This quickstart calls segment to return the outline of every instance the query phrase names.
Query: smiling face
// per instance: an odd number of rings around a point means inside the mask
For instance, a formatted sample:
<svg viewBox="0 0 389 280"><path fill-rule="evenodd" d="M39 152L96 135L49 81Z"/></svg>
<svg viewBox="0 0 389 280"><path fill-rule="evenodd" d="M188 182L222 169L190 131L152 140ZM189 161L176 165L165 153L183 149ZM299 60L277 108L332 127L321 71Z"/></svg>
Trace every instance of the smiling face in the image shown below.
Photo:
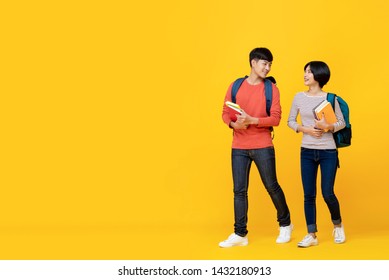
<svg viewBox="0 0 389 280"><path fill-rule="evenodd" d="M322 88L326 85L329 80L331 75L330 70L328 66L325 62L321 61L311 61L304 66L304 84L307 86L318 86Z"/></svg>
<svg viewBox="0 0 389 280"><path fill-rule="evenodd" d="M318 84L318 83L314 78L314 76L312 72L311 73L310 65L308 65L305 70L304 75L304 85L309 86L313 86Z"/></svg>
<svg viewBox="0 0 389 280"><path fill-rule="evenodd" d="M269 72L270 72L272 64L273 63L266 60L261 59L257 60L253 59L252 62L252 68L256 75L263 79L265 79Z"/></svg>

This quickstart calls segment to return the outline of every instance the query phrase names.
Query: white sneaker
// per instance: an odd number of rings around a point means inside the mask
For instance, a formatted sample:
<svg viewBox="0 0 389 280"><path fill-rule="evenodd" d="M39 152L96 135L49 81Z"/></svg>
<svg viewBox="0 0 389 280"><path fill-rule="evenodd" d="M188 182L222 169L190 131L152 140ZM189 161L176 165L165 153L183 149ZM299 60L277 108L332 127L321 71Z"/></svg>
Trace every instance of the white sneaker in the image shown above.
<svg viewBox="0 0 389 280"><path fill-rule="evenodd" d="M293 225L291 224L288 226L280 227L280 231L279 235L276 240L276 243L285 243L289 242L291 238L291 234L293 229Z"/></svg>
<svg viewBox="0 0 389 280"><path fill-rule="evenodd" d="M219 243L219 246L223 248L226 248L236 246L244 246L248 245L248 238L246 237L242 237L233 233L228 237L228 239Z"/></svg>
<svg viewBox="0 0 389 280"><path fill-rule="evenodd" d="M298 247L302 247L304 248L316 245L318 245L318 241L317 236L315 239L311 234L307 234L303 239L303 240L298 243Z"/></svg>
<svg viewBox="0 0 389 280"><path fill-rule="evenodd" d="M346 240L345 234L344 230L343 225L340 227L335 227L333 231L334 241L335 243L340 244L345 242Z"/></svg>

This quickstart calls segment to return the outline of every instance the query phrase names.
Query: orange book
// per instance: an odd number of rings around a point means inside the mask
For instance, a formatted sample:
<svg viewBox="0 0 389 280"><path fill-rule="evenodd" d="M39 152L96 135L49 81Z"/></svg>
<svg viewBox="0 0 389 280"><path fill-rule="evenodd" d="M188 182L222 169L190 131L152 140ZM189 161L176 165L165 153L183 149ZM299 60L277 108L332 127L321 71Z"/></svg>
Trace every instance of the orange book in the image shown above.
<svg viewBox="0 0 389 280"><path fill-rule="evenodd" d="M331 104L326 100L324 100L316 106L313 110L314 115L317 120L323 119L322 118L324 112L324 116L327 123L332 124L336 123L337 121L337 119L334 111Z"/></svg>

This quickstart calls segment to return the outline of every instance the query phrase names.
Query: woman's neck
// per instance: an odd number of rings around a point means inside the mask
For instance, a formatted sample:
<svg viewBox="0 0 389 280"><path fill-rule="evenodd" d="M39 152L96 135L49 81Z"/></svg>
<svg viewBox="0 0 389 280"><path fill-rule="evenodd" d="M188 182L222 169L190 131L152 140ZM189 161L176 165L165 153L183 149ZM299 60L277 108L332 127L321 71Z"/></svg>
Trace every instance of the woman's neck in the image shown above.
<svg viewBox="0 0 389 280"><path fill-rule="evenodd" d="M308 91L307 92L308 95L313 96L322 96L326 94L323 90L322 92L322 88L318 87L310 87Z"/></svg>

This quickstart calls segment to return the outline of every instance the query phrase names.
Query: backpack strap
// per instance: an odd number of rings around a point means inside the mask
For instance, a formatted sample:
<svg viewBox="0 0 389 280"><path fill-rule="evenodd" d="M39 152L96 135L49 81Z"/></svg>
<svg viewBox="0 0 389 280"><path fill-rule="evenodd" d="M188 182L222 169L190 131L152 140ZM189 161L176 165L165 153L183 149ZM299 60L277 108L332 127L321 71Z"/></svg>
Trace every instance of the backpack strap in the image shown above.
<svg viewBox="0 0 389 280"><path fill-rule="evenodd" d="M248 78L247 74L246 76L242 78L238 78L233 84L231 92L231 101L234 103L236 103L236 96L239 89L242 84L246 78Z"/></svg>
<svg viewBox="0 0 389 280"><path fill-rule="evenodd" d="M270 111L272 104L272 86L273 82L271 80L267 79L264 80L265 85L265 89L266 105L266 111L268 116L270 116ZM274 131L273 127L269 127L270 132L271 130L272 135L272 139L274 139Z"/></svg>
<svg viewBox="0 0 389 280"><path fill-rule="evenodd" d="M327 101L331 103L332 106L334 111L335 111L335 102L336 94L332 93L329 93L328 91L327 97ZM340 168L340 162L338 152L337 150L337 168ZM334 134L333 136L335 137Z"/></svg>
<svg viewBox="0 0 389 280"><path fill-rule="evenodd" d="M272 82L270 80L266 79L264 81L265 85L265 89L266 103L266 111L268 116L270 116L270 111L272 103Z"/></svg>
<svg viewBox="0 0 389 280"><path fill-rule="evenodd" d="M333 93L329 93L328 91L327 97L327 101L330 102L334 110L335 110L335 100L336 94Z"/></svg>

